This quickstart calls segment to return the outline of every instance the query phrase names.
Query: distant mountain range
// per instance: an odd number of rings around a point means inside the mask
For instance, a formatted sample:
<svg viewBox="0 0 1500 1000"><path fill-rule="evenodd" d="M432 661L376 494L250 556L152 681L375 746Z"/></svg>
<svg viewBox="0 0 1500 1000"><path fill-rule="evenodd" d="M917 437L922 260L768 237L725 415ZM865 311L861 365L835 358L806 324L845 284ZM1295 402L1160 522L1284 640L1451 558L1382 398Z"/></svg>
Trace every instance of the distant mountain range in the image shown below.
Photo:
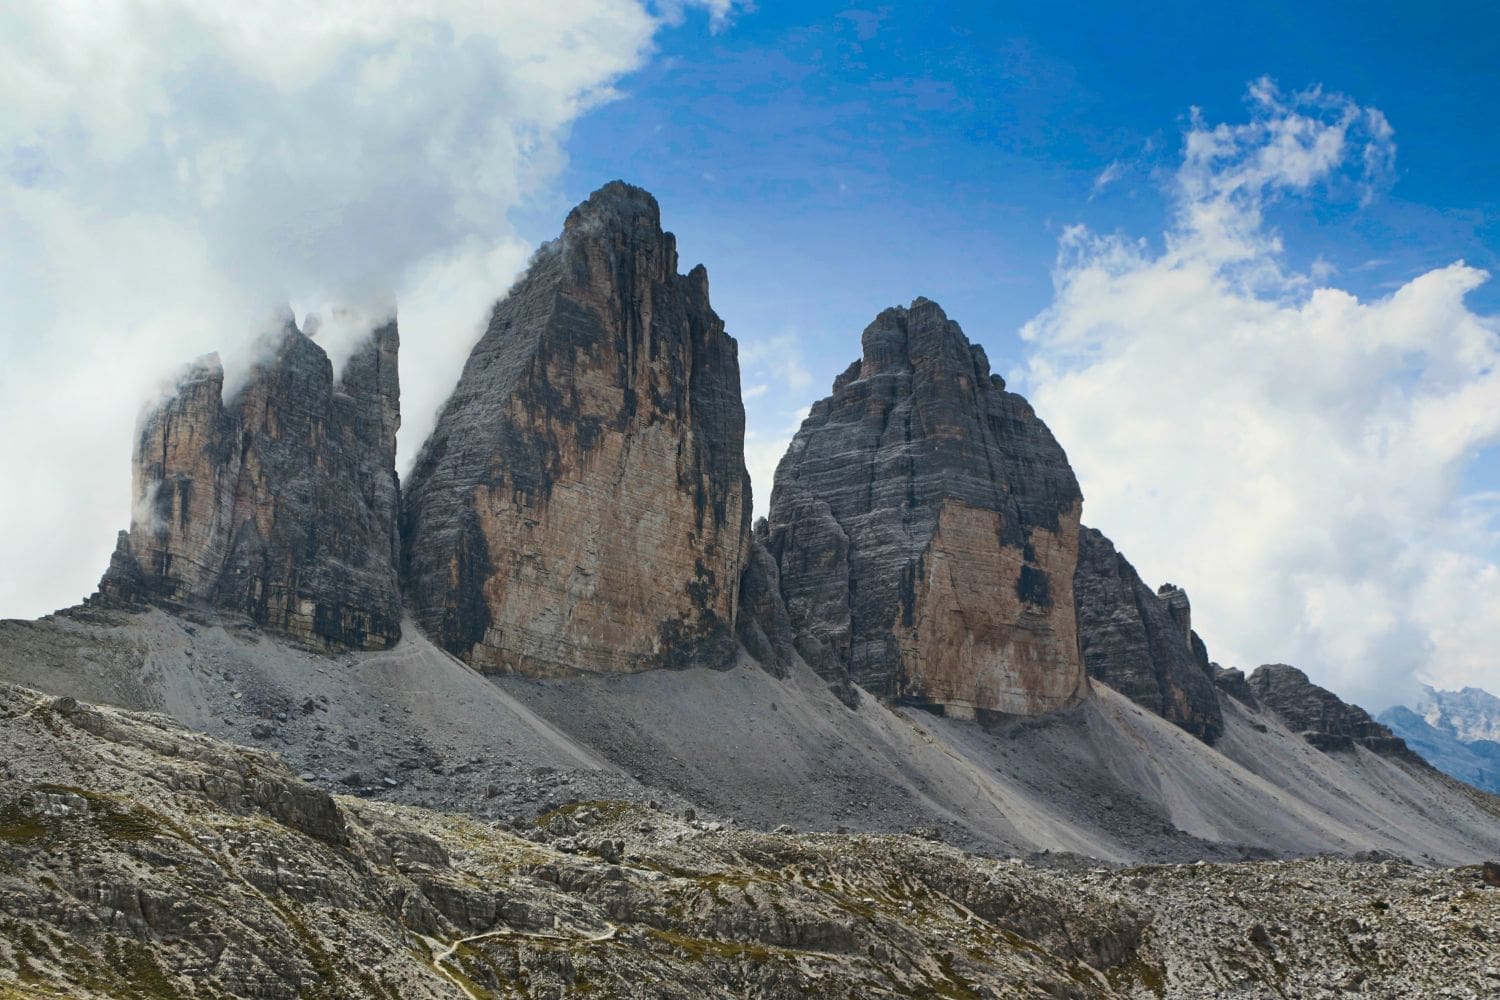
<svg viewBox="0 0 1500 1000"><path fill-rule="evenodd" d="M1500 793L1500 698L1478 688L1468 687L1456 692L1439 690L1424 686L1424 695L1414 707L1396 706L1381 714L1378 719L1432 765L1450 775L1486 791Z"/></svg>

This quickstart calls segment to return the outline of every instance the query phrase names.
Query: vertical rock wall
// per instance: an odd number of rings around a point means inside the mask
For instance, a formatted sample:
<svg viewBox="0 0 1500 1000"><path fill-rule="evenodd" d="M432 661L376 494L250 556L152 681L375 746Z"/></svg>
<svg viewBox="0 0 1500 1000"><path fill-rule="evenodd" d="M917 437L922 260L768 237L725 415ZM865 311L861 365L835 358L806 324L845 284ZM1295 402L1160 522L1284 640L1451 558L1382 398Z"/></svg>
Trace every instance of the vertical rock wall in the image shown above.
<svg viewBox="0 0 1500 1000"><path fill-rule="evenodd" d="M395 438L400 419L397 367L398 335L394 321L378 330L354 354L337 380L326 352L289 322L265 344L265 356L233 398L225 400L223 370L214 356L191 367L172 395L142 417L134 456L132 524L120 537L111 564L100 583L100 599L119 602L200 603L232 610L312 644L341 648L386 648L399 638L401 613L397 569Z"/></svg>
<svg viewBox="0 0 1500 1000"><path fill-rule="evenodd" d="M740 399L736 345L710 307L706 270L679 275L675 239L661 229L657 203L647 192L615 181L571 212L560 239L546 245L493 314L411 475L404 501L403 540L408 605L421 626L445 648L479 668L535 674L637 671L654 667L727 663L735 654L736 595L749 550L750 485L743 461L744 412Z"/></svg>
<svg viewBox="0 0 1500 1000"><path fill-rule="evenodd" d="M863 358L837 378L832 395L814 405L777 470L766 543L779 568L781 589L801 652L832 681L844 676L880 695L940 705L951 714L969 717L980 711L1032 714L1063 708L1084 696L1087 683L1079 652L1072 597L1082 496L1062 450L1028 404L991 374L986 357L934 303L920 298L909 308L886 309L863 333Z"/></svg>
<svg viewBox="0 0 1500 1000"><path fill-rule="evenodd" d="M1139 704L1210 743L1222 732L1223 722L1213 676L1206 651L1191 628L1190 607L1185 591L1169 585L1154 593L1108 539L1095 529L1082 528L1078 562L1073 586L1084 662L1090 675L1106 683Z"/></svg>

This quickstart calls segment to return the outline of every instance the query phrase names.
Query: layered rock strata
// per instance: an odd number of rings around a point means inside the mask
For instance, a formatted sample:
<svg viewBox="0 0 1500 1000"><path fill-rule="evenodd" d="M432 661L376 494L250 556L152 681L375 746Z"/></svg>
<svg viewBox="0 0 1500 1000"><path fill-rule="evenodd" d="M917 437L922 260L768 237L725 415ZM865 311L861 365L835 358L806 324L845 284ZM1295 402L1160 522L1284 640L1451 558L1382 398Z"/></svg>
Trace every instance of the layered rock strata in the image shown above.
<svg viewBox="0 0 1500 1000"><path fill-rule="evenodd" d="M1247 679L1248 686L1260 704L1269 709L1316 747L1325 750L1350 749L1357 744L1380 753L1393 754L1410 754L1405 741L1395 736L1389 728L1377 722L1361 708L1347 703L1328 690L1312 683L1302 670L1285 664L1259 666Z"/></svg>
<svg viewBox="0 0 1500 1000"><path fill-rule="evenodd" d="M541 248L525 275L497 305L409 479L403 511L406 599L417 621L443 647L480 669L538 674L631 672L656 667L728 663L735 653L736 598L749 547L750 488L743 460L744 413L740 398L736 345L710 306L707 273L701 265L681 276L674 236L662 231L657 202L644 191L615 181L570 213L561 238Z"/></svg>
<svg viewBox="0 0 1500 1000"><path fill-rule="evenodd" d="M832 395L813 406L777 470L766 543L780 570L781 592L803 656L836 684L845 677L881 696L943 706L950 715L970 716L983 711L1028 714L1052 711L1078 701L1088 689L1076 634L1073 591L1082 496L1062 449L1022 397L1006 391L1003 379L991 374L987 357L934 302L919 298L909 307L884 310L862 334L863 357L836 379Z"/></svg>
<svg viewBox="0 0 1500 1000"><path fill-rule="evenodd" d="M261 344L264 353L241 388L226 399L223 370L216 355L199 360L182 377L174 393L144 415L138 429L133 468L133 512L130 530L122 532L96 601L201 604L228 609L311 644L340 648L375 649L390 647L400 635L401 606L397 569L398 485L394 469L396 432L400 422L397 367L398 333L394 321L378 329L355 352L337 378L327 353L288 320Z"/></svg>
<svg viewBox="0 0 1500 1000"><path fill-rule="evenodd" d="M1143 582L1132 565L1101 532L1085 527L1081 531L1074 590L1080 645L1089 675L1106 683L1139 704L1210 743L1223 731L1223 720L1206 650L1191 628L1190 604L1185 592L1169 583L1155 593Z"/></svg>

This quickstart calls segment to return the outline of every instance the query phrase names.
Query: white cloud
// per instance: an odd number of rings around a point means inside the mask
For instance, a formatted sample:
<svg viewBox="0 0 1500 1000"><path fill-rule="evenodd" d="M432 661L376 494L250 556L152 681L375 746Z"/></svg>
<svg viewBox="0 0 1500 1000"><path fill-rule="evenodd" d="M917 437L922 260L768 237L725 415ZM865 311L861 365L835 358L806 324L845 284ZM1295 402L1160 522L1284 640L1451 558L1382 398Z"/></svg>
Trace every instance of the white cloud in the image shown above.
<svg viewBox="0 0 1500 1000"><path fill-rule="evenodd" d="M764 415L764 419L757 421L751 413L745 441L745 458L747 470L752 480L753 513L756 518L768 516L771 492L774 486L775 472L781 460L785 455L795 434L810 413L811 405L788 410L773 410Z"/></svg>
<svg viewBox="0 0 1500 1000"><path fill-rule="evenodd" d="M1068 450L1086 494L1085 520L1110 534L1149 580L1184 583L1212 654L1225 663L1293 662L1341 693L1378 708L1408 694L1415 674L1441 687L1495 683L1500 635L1500 540L1480 501L1459 495L1463 471L1479 450L1500 440L1500 324L1467 308L1464 296L1489 277L1460 261L1415 277L1384 298L1366 300L1327 284L1328 268L1299 273L1284 260L1280 237L1263 219L1268 200L1292 194L1368 199L1392 172L1393 131L1380 112L1317 90L1285 97L1264 79L1252 86L1250 122L1210 126L1194 115L1172 192L1176 208L1162 250L1074 227L1061 240L1054 304L1022 331L1033 347L1027 378L1033 401Z"/></svg>
<svg viewBox="0 0 1500 1000"><path fill-rule="evenodd" d="M776 385L798 392L804 392L812 386L813 380L801 348L801 338L794 330L774 336L742 341L739 346L739 358L743 371L765 377Z"/></svg>
<svg viewBox="0 0 1500 1000"><path fill-rule="evenodd" d="M11 472L0 500L0 614L30 616L73 603L91 590L128 515L129 458L137 409L162 376L199 353L222 350L229 365L280 302L318 311L346 350L339 317L380 315L399 299L403 340L403 454L414 452L454 379L491 299L502 293L527 254L506 213L544 190L564 161L562 142L579 114L617 96L613 85L647 58L662 19L634 0L308 2L200 3L183 0L23 0L0 7L0 322L0 462ZM713 24L724 25L732 10L728 0L708 0Z"/></svg>
<svg viewBox="0 0 1500 1000"><path fill-rule="evenodd" d="M1095 178L1091 187L1090 200L1123 177L1128 168L1118 160L1112 160Z"/></svg>

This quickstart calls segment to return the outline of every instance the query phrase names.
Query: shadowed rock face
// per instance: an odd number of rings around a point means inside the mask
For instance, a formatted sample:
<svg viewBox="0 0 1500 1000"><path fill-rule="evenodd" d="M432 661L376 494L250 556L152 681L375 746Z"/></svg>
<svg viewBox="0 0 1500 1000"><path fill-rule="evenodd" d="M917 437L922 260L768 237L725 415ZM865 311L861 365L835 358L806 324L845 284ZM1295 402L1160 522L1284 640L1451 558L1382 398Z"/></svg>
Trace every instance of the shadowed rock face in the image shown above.
<svg viewBox="0 0 1500 1000"><path fill-rule="evenodd" d="M1363 709L1345 702L1328 690L1312 683L1303 671L1285 664L1261 665L1249 676L1247 683L1257 700L1320 750L1350 749L1356 742L1378 752L1393 754L1409 754L1405 741L1395 736L1389 728L1374 721Z"/></svg>
<svg viewBox="0 0 1500 1000"><path fill-rule="evenodd" d="M983 711L1030 714L1055 710L1081 699L1087 684L1078 648L1072 593L1082 495L1062 450L1028 404L991 373L986 357L934 303L920 298L909 307L884 310L863 333L863 358L837 378L831 396L814 405L777 470L769 517L768 548L780 568L780 586L802 655L832 682L848 677L879 695L939 705L957 716Z"/></svg>
<svg viewBox="0 0 1500 1000"><path fill-rule="evenodd" d="M339 648L385 649L399 638L401 611L397 571L395 438L400 419L397 368L398 333L394 322L379 329L357 351L336 381L328 355L289 321L266 345L267 353L235 396L225 401L223 371L215 355L195 363L172 395L141 419L134 457L134 513L100 584L98 599L108 602L199 603L232 610L307 642Z"/></svg>
<svg viewBox="0 0 1500 1000"><path fill-rule="evenodd" d="M749 546L750 489L743 461L744 414L740 398L736 346L709 305L707 274L701 266L680 276L674 237L662 231L657 202L645 191L614 181L570 213L560 239L546 245L494 312L410 477L403 514L407 600L417 620L443 647L481 669L544 675L574 672L631 672L655 667L727 663L733 657L737 593Z"/></svg>
<svg viewBox="0 0 1500 1000"><path fill-rule="evenodd" d="M1167 584L1154 594L1104 534L1085 526L1080 534L1079 557L1073 584L1080 643L1087 672L1144 707L1210 743L1223 731L1223 720L1205 648L1191 628L1190 607L1185 591Z"/></svg>

